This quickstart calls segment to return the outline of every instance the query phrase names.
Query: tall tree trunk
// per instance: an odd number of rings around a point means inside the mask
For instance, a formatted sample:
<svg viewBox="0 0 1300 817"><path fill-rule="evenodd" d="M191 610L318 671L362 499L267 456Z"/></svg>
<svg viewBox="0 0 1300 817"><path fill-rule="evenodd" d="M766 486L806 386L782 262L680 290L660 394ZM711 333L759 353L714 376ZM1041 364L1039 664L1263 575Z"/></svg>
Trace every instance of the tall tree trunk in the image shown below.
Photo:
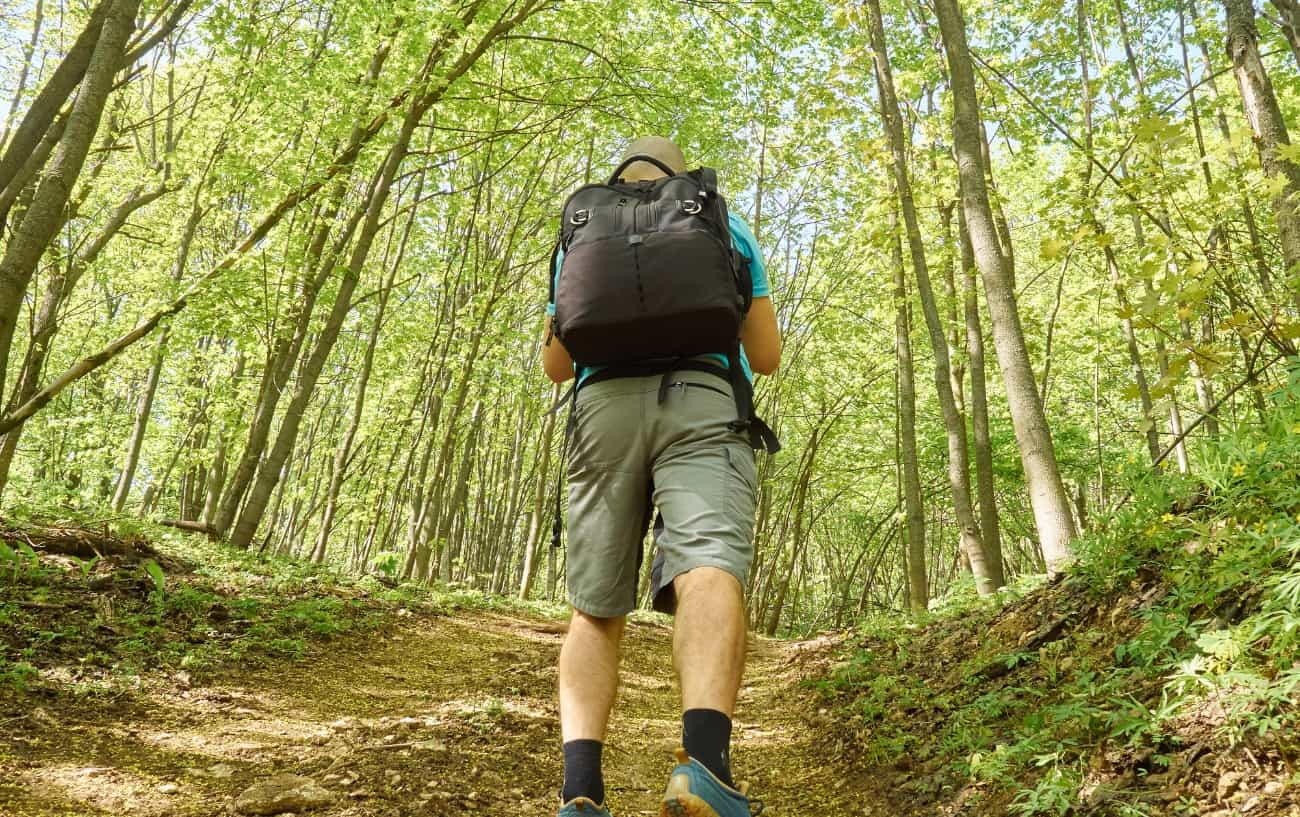
<svg viewBox="0 0 1300 817"><path fill-rule="evenodd" d="M897 374L897 412L896 435L901 474L901 490L905 515L902 538L907 578L907 598L910 610L918 613L928 610L929 592L925 559L925 520L919 472L916 435L915 381L910 334L910 309L900 239L895 229L891 241L894 265L894 289L896 337L895 342Z"/></svg>
<svg viewBox="0 0 1300 817"><path fill-rule="evenodd" d="M121 512L129 495L150 418L171 328L166 326L160 335L155 348L145 387L129 441L127 455L118 482L113 501L114 512ZM183 279L194 237L205 212L201 202L201 193L204 186L201 182L197 187L190 213L183 231L171 280L178 283ZM183 509L180 518L188 518ZM20 432L20 428L11 433L16 434Z"/></svg>
<svg viewBox="0 0 1300 817"><path fill-rule="evenodd" d="M128 445L126 457L118 480L112 503L113 510L117 513L121 512L130 493L135 472L157 390L163 364L166 357L165 351L169 333L169 327L160 334L153 354L144 389L139 402L139 406ZM182 519L187 518L184 508L179 514Z"/></svg>
<svg viewBox="0 0 1300 817"><path fill-rule="evenodd" d="M550 464L557 411L547 413L543 426L539 446L541 459L536 478L524 549L524 560L519 595L521 599L527 600L530 595L537 568L538 546L540 542L546 514L547 499L551 485L550 474ZM552 390L550 403L553 404L559 399L561 387L557 383Z"/></svg>
<svg viewBox="0 0 1300 817"><path fill-rule="evenodd" d="M62 139L19 227L9 242L0 263L0 394L4 391L12 340L18 316L29 282L44 252L54 238L61 222L61 213L69 201L97 129L129 36L133 30L139 0L113 0L86 68L84 81L74 104ZM19 146L16 136L10 150Z"/></svg>
<svg viewBox="0 0 1300 817"><path fill-rule="evenodd" d="M1175 451L1180 473L1190 472L1190 463L1184 438L1182 418L1175 384L1170 381L1169 359L1164 335L1157 326L1154 341L1158 369L1162 382L1168 384L1169 398L1169 421L1170 433L1175 441ZM1123 0L1114 0L1114 6L1127 66L1136 86L1141 114L1147 115L1152 107L1148 97L1146 80L1133 48L1126 20L1126 13ZM1134 233L1139 251L1145 254L1147 247L1141 215L1135 211L1131 215ZM1159 218L1155 219L1166 234L1170 233L1170 220L1162 199ZM1144 292L1147 298L1154 297L1151 276L1144 273L1143 278ZM1121 157L1119 165L1124 178L1131 178L1126 158ZM1157 160L1157 170L1163 171Z"/></svg>
<svg viewBox="0 0 1300 817"><path fill-rule="evenodd" d="M29 40L23 49L22 62L19 75L5 120L4 130L0 132L0 151L4 148L10 135L12 122L26 91L26 85L32 65L32 60L36 45L39 41L44 18L44 0L36 0L33 15L32 32Z"/></svg>
<svg viewBox="0 0 1300 817"><path fill-rule="evenodd" d="M272 490L280 478L280 472L294 444L303 415L314 392L317 380L352 307L352 296L381 223L380 219L399 166L405 158L411 136L426 108L414 103L408 110L394 143L387 153L383 166L369 193L364 220L348 264L344 269L334 304L317 337L315 346L299 377L270 453L259 468L247 501L241 510L230 537L232 545L248 548L260 523Z"/></svg>
<svg viewBox="0 0 1300 817"><path fill-rule="evenodd" d="M371 326L361 364L348 427L341 442L337 446L326 494L325 506L317 540L313 550L312 560L318 563L323 561L337 510L339 497L352 455L352 449L361 421L365 403L366 392L373 366L374 357L387 306L397 271L401 265L415 212L413 208L411 218L407 221L398 253L388 266L389 273L380 290L375 314ZM419 200L423 184L423 173L415 187L415 201Z"/></svg>
<svg viewBox="0 0 1300 817"><path fill-rule="evenodd" d="M453 560L456 555L451 535L453 524L459 517L465 514L465 504L468 493L470 472L477 459L476 445L483 423L483 404L481 400L475 403L469 422L469 431L465 439L458 472L452 484L454 489L450 499L440 516L439 526L435 535L435 540L441 548L438 569L439 577L443 583L450 583L453 579Z"/></svg>
<svg viewBox="0 0 1300 817"><path fill-rule="evenodd" d="M964 386L965 366L958 351L966 348L961 335L962 329L958 317L958 306L960 299L957 293L956 276L956 264L959 253L953 230L953 216L957 202L940 196L937 204L941 217L944 246L942 265L946 306L946 322L948 338L951 389L958 412L964 416L967 404ZM939 146L932 147L932 155L939 155Z"/></svg>
<svg viewBox="0 0 1300 817"><path fill-rule="evenodd" d="M815 429L805 448L795 489L792 512L793 521L792 550L790 559L777 586L775 599L771 605L771 614L767 621L764 631L768 636L774 636L779 628L785 602L793 578L796 574L807 536L805 515L807 495L822 429Z"/></svg>
<svg viewBox="0 0 1300 817"><path fill-rule="evenodd" d="M868 0L866 4L882 113L893 156L894 181L910 252L913 270L935 361L934 380L947 434L949 482L958 525L961 548L970 562L979 594L992 594L1004 581L992 572L990 560L986 557L972 506L969 483L969 460L965 419L958 409L953 392L948 342L932 287L907 167L907 147L884 39L884 29L878 0Z"/></svg>
<svg viewBox="0 0 1300 817"><path fill-rule="evenodd" d="M1287 275L1285 285L1296 307L1300 308L1300 179L1300 165L1288 159L1278 151L1291 143L1270 79L1260 57L1252 0L1224 0L1226 15L1227 51L1232 62L1246 117L1250 124L1265 176L1278 183L1272 198Z"/></svg>
<svg viewBox="0 0 1300 817"><path fill-rule="evenodd" d="M20 171L57 118L60 111L86 76L114 0L100 0L91 11L85 27L80 33L41 90L33 100L21 122L4 148L4 152L0 159L0 191L9 191ZM110 79L120 64L121 49L118 56L111 64L97 61L95 70L99 72L107 71ZM121 48L125 46L129 31L121 37ZM121 26L123 18L119 12L115 24ZM130 23L134 23L134 10L131 11Z"/></svg>
<svg viewBox="0 0 1300 817"><path fill-rule="evenodd" d="M984 340L979 308L975 261L966 226L964 214L959 213L959 235L964 286L964 310L968 359L971 382L969 403L971 408L981 535L986 553L1005 583L1007 578L1002 551L999 516L996 500L986 386L986 374Z"/></svg>
<svg viewBox="0 0 1300 817"><path fill-rule="evenodd" d="M330 236L347 190L347 181L342 179L334 185L329 201L321 209L318 224L307 246L302 271L302 290L293 298L286 329L275 340L264 369L247 441L214 517L213 526L223 536L234 521L264 454L275 412L305 342L318 295L364 213L364 208L358 208L336 238L333 248L325 255ZM376 49L368 65L364 82L368 86L375 86L389 55L391 42L385 39ZM359 116L349 136L348 149L358 148L368 137L363 118Z"/></svg>
<svg viewBox="0 0 1300 817"><path fill-rule="evenodd" d="M208 529L213 529L215 516L227 474L227 456L230 439L230 430L223 421L218 430L218 439L211 466L209 470L201 521ZM232 382L238 383L242 376L246 358L241 350L236 355L235 363L230 378Z"/></svg>
<svg viewBox="0 0 1300 817"><path fill-rule="evenodd" d="M1296 0L1269 0L1279 13L1281 27L1293 54L1298 66L1300 66L1300 2Z"/></svg>
<svg viewBox="0 0 1300 817"><path fill-rule="evenodd" d="M1080 175L1080 194L1084 199L1084 218L1097 235L1102 247L1110 284L1119 306L1121 330L1132 376L1136 385L1143 419L1142 423L1143 433L1152 463L1158 461L1161 451L1150 388L1142 360L1132 316L1133 312L1121 277L1120 267L1106 228L1097 216L1091 200L1092 160L1094 137L1092 110L1091 74L1088 56L1087 0L1078 0L1076 7L1076 27L1081 75L1082 109L1085 157Z"/></svg>
<svg viewBox="0 0 1300 817"><path fill-rule="evenodd" d="M1210 168L1196 95L1196 86L1192 77L1187 45L1184 4L1178 3L1178 27L1181 61L1200 164L1205 181L1207 198L1214 200L1213 176ZM1207 435L1216 439L1220 433L1215 410L1216 403L1212 384L1206 374L1192 340L1192 332L1188 318L1183 316L1180 309L1180 331L1192 350L1190 365L1194 380L1199 405ZM1203 342L1209 343L1213 341L1213 321L1206 305L1202 318ZM1224 225L1220 223L1215 227L1216 236L1225 234Z"/></svg>
<svg viewBox="0 0 1300 817"><path fill-rule="evenodd" d="M1061 569L1070 557L1070 543L1074 533L1069 501L1064 489L1023 334L1014 292L1000 247L987 192L979 126L980 121L972 67L963 20L956 0L935 0L952 82L954 113L954 143L962 185L962 203L977 264L983 278L998 357L1002 372L1043 556L1051 572Z"/></svg>

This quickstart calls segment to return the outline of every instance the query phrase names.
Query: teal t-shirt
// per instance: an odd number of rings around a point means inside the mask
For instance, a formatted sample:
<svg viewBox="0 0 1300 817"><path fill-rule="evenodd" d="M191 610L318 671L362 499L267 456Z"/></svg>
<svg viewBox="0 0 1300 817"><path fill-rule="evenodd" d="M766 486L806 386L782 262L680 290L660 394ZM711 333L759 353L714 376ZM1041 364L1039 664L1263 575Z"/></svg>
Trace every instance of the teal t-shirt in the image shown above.
<svg viewBox="0 0 1300 817"><path fill-rule="evenodd" d="M752 284L752 294L754 298L770 296L770 285L757 240L752 231L743 219L734 213L729 213L728 224L734 246L749 262ZM740 352L740 363L747 377L752 381L753 375L742 344ZM575 365L579 385L590 374L600 367L583 367ZM559 267L563 258L563 249L557 256L556 267L553 273L558 287ZM726 354L715 354L722 367L727 368ZM546 314L551 316L555 315L555 303L548 302Z"/></svg>

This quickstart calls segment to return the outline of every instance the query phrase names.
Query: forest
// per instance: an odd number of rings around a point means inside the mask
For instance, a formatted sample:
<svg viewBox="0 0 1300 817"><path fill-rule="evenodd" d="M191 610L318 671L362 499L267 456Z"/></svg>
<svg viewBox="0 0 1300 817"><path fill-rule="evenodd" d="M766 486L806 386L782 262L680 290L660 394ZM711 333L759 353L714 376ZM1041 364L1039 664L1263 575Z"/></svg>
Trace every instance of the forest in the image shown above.
<svg viewBox="0 0 1300 817"><path fill-rule="evenodd" d="M924 639L936 614L995 616L1004 604L1069 604L1182 584L1184 628L1151 648L1143 671L1181 687L1249 688L1256 735L1290 735L1275 752L1279 769L1295 756L1293 696L1300 693L1300 493L1300 141L1300 3L1295 0L848 0L844 2L688 0L6 0L0 4L0 436L0 568L31 580L58 538L173 541L213 571L271 563L393 592L562 604L566 548L551 546L556 486L565 469L563 391L542 374L541 345L551 253L565 196L608 174L631 139L652 133L676 140L690 165L716 168L728 205L752 227L766 263L785 351L777 372L756 379L755 405L785 446L759 458L759 502L747 607L754 634L804 640L832 630L859 633L822 692L856 700L850 734L884 697L860 639L882 638L905 675L904 635ZM1088 753L1066 740L1055 752L989 753L1007 737L966 735L943 745L970 777L1000 757L992 804L1028 813L1116 813L1112 797L1081 807ZM1006 638L1041 669L1062 628L1048 611ZM4 636L0 680L34 680L43 667L23 635ZM892 763L916 738L894 722L896 742L861 749L872 762ZM90 587L102 549L81 548L66 575ZM1080 605L1068 625L1110 615Z"/></svg>

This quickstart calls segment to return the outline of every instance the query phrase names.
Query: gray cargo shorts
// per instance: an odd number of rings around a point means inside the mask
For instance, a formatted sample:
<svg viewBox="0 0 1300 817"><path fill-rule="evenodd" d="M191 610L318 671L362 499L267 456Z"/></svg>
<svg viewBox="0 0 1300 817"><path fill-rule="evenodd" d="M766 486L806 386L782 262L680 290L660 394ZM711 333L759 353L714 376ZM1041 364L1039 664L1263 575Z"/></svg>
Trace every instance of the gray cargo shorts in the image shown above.
<svg viewBox="0 0 1300 817"><path fill-rule="evenodd" d="M580 387L573 409L568 472L569 486L567 581L571 606L589 615L604 618L624 615L636 608L643 543L653 507L660 511L655 527L655 557L651 578L655 610L674 612L673 578L696 567L713 566L734 575L744 589L752 559L757 489L756 458L746 435L727 427L737 416L730 383L704 372L675 372L662 404L658 401L662 375L608 379Z"/></svg>

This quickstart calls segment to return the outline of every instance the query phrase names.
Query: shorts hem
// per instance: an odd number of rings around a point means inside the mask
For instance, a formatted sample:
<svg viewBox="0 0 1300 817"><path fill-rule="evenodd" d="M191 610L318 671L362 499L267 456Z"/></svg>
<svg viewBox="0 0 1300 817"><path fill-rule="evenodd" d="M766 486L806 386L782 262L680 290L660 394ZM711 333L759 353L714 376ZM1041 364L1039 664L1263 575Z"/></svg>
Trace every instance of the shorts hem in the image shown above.
<svg viewBox="0 0 1300 817"><path fill-rule="evenodd" d="M747 598L748 590L747 576L742 576L735 566L719 559L705 557L685 560L681 565L674 565L671 574L666 571L659 584L652 589L652 598L656 604L655 609L675 615L676 601L675 592L667 605L672 609L663 609L659 604L660 594L672 588L674 579L678 576L691 570L701 567L712 567L722 570L736 578L740 585L743 598Z"/></svg>
<svg viewBox="0 0 1300 817"><path fill-rule="evenodd" d="M615 618L627 615L636 609L635 605L630 606L622 605L600 605L589 602L573 593L569 593L568 599L570 606L576 610L594 618Z"/></svg>

